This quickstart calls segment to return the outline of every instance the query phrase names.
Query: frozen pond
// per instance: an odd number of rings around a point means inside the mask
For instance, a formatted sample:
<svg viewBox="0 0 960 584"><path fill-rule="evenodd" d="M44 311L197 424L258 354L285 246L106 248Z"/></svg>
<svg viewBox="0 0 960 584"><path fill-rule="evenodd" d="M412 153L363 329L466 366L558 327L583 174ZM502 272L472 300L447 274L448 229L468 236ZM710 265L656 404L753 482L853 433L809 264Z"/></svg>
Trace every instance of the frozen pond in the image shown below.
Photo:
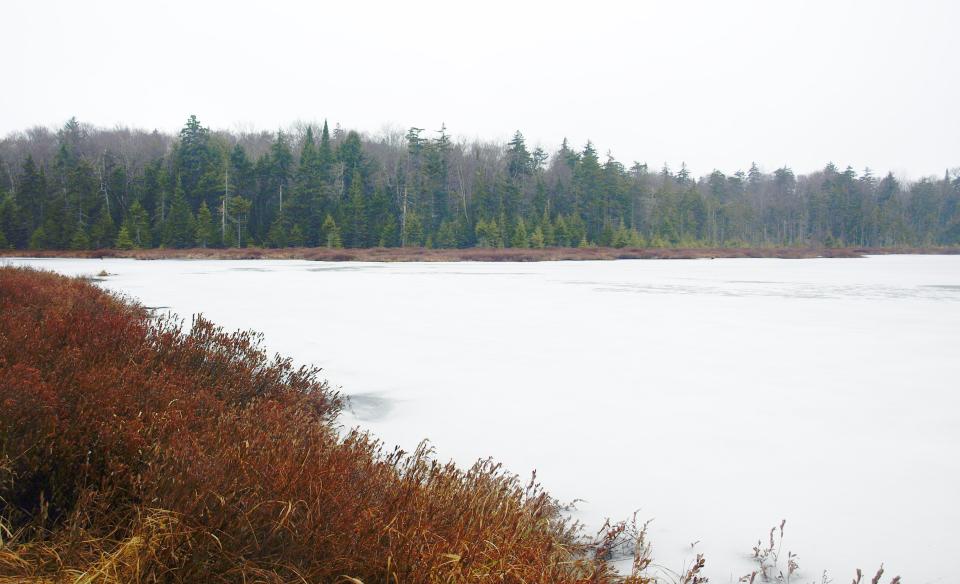
<svg viewBox="0 0 960 584"><path fill-rule="evenodd" d="M75 274L112 273L102 285L188 317L197 311L225 327L262 330L270 349L323 367L329 380L355 399L343 423L368 428L388 443L411 449L423 438L430 438L439 457L465 464L490 455L524 477L534 468L545 487L561 500L580 499L578 517L594 526L606 516L650 518L655 558L677 572L697 551L705 553L711 582L727 583L750 571L750 548L781 518L788 519L784 547L799 554L803 582L818 581L825 568L836 582L850 581L856 566L871 574L881 562L910 583L955 582L960 534L960 256L880 256L863 259L748 259L530 263L363 264L272 261L0 260Z"/></svg>

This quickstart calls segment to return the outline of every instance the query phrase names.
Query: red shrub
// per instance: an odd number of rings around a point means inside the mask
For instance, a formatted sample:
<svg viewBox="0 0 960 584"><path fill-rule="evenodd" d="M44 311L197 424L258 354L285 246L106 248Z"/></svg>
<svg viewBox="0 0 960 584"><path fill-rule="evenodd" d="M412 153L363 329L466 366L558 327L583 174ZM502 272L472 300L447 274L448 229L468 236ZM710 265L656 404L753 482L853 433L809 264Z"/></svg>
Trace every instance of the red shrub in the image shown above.
<svg viewBox="0 0 960 584"><path fill-rule="evenodd" d="M384 452L381 444L360 432L340 433L335 423L340 401L312 368L294 369L289 360L268 357L255 334L226 332L200 318L186 331L172 321L152 320L145 312L79 280L27 270L0 267L0 533L14 533L13 543L0 544L0 576L77 578L94 576L102 581L208 581L332 582L347 576L366 582L614 582L612 570L563 518L556 504L535 485L524 485L488 460L466 471L435 461L424 447L414 453Z"/></svg>

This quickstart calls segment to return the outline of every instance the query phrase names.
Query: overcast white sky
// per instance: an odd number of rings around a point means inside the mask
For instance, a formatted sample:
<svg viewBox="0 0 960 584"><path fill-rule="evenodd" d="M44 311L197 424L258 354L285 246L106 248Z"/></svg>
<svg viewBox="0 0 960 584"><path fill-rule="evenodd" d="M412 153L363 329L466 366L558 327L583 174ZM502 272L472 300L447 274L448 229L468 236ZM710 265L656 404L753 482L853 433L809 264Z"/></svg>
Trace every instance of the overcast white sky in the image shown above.
<svg viewBox="0 0 960 584"><path fill-rule="evenodd" d="M117 124L177 131L191 112L212 128L279 128L298 120L328 120L373 133L385 126L439 128L443 121L455 135L505 140L515 129L552 151L566 135L577 146L588 139L623 162L644 161L656 166L686 162L696 174L744 169L755 159L767 171L786 164L801 172L822 167L827 161L917 176L960 166L960 2L952 0L856 1L555 1L307 2L97 1L5 0L0 21L0 49L4 58L0 90L0 135L35 125L59 125L72 115L99 126Z"/></svg>

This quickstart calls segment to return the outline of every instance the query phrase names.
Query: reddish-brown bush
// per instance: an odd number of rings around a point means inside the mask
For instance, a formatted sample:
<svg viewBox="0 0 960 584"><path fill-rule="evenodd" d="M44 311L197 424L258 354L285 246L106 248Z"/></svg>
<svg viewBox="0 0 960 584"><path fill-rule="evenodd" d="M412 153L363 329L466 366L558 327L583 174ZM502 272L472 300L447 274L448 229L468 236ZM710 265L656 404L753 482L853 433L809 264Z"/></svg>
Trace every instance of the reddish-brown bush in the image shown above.
<svg viewBox="0 0 960 584"><path fill-rule="evenodd" d="M253 333L228 333L198 317L188 330L169 320L152 320L145 311L82 281L24 269L0 268L0 577L18 581L147 582L611 582L618 579L601 555L610 546L590 546L537 484L524 484L489 460L464 471L435 461L425 447L413 453L390 451L364 433L342 431L335 425L340 401L312 368L294 368L288 360L268 357Z"/></svg>

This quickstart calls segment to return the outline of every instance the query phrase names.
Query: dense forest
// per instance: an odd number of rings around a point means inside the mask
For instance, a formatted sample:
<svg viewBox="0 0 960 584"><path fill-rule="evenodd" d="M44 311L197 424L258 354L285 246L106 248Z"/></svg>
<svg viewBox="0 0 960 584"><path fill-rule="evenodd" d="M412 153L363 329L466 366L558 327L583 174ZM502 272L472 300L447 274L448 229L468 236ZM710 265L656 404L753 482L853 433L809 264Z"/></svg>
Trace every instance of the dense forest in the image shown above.
<svg viewBox="0 0 960 584"><path fill-rule="evenodd" d="M960 168L907 184L890 174L882 177L829 164L821 171L798 176L787 166L766 174L754 166L730 175L718 171L696 178L687 167L652 169L641 163L625 165L608 154L603 158L590 142L578 149L564 141L553 154L527 145L520 131L506 144L454 141L444 126L438 132L417 128L371 136L335 128L300 125L290 131L244 133L212 132L192 115L177 136L140 130L95 128L72 119L55 132L41 126L0 140L0 248L32 249L165 248L267 246L389 247L418 246L438 248L584 246L640 247L863 246L948 246L960 244Z"/></svg>

